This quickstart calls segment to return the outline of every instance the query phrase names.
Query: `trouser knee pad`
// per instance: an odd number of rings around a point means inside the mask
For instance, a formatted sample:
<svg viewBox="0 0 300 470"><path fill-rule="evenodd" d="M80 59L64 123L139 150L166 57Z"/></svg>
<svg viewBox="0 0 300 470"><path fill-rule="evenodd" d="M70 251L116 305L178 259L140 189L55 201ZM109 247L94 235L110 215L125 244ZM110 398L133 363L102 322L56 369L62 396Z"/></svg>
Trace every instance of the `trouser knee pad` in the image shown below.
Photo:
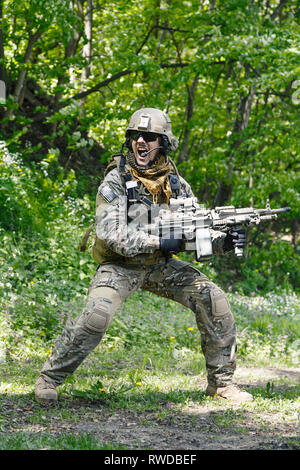
<svg viewBox="0 0 300 470"><path fill-rule="evenodd" d="M99 287L91 291L86 307L80 320L80 325L86 330L91 333L98 334L104 334L111 322L115 312L122 302L119 293L115 289L108 287Z"/></svg>
<svg viewBox="0 0 300 470"><path fill-rule="evenodd" d="M230 312L230 307L229 303L225 294L220 288L216 287L215 287L210 290L211 307L212 311L212 316L215 317L222 317L229 314Z"/></svg>
<svg viewBox="0 0 300 470"><path fill-rule="evenodd" d="M105 333L112 319L113 313L113 306L111 300L104 298L96 298L88 302L87 308L87 312L85 324L86 329L93 333Z"/></svg>

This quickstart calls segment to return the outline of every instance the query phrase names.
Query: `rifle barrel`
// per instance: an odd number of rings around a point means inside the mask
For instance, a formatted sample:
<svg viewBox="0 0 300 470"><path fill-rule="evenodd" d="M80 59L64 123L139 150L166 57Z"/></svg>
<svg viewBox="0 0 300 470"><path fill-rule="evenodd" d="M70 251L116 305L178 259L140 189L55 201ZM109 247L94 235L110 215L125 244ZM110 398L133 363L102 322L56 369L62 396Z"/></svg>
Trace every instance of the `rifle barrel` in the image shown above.
<svg viewBox="0 0 300 470"><path fill-rule="evenodd" d="M290 211L292 209L289 207L283 207L285 208L271 209L254 209L260 214L276 214Z"/></svg>

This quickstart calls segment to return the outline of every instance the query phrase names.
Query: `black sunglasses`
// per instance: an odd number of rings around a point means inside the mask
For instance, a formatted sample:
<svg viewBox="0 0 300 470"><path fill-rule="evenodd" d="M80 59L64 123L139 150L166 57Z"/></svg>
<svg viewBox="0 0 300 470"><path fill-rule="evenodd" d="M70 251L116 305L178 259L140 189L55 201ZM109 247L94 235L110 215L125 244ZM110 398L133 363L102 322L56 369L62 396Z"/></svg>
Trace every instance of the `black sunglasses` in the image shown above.
<svg viewBox="0 0 300 470"><path fill-rule="evenodd" d="M152 142L156 140L159 136L158 134L150 132L132 131L131 130L130 137L131 139L137 141L141 135L145 142Z"/></svg>

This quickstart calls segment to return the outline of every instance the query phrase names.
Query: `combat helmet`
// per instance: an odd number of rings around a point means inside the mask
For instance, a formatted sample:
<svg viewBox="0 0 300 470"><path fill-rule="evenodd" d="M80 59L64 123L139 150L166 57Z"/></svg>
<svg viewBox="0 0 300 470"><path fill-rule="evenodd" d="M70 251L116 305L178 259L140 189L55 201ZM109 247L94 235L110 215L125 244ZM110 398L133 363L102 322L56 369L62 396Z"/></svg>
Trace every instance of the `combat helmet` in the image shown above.
<svg viewBox="0 0 300 470"><path fill-rule="evenodd" d="M126 131L126 138L130 137L130 131L135 131L152 132L166 137L168 140L169 150L176 150L178 146L178 139L173 135L171 127L171 120L167 113L155 108L142 108L134 112L129 121Z"/></svg>

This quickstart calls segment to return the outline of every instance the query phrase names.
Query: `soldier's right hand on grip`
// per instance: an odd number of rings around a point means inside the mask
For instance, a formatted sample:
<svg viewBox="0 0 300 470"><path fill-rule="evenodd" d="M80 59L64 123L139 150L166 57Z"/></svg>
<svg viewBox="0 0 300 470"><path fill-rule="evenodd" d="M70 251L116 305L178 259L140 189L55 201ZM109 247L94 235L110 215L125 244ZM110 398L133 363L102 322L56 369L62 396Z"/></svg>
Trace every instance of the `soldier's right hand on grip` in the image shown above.
<svg viewBox="0 0 300 470"><path fill-rule="evenodd" d="M171 232L170 236L165 238L163 237L160 238L160 249L162 253L166 256L173 253L175 254L179 252L183 249L184 243L185 242L181 239L174 239L174 236Z"/></svg>
<svg viewBox="0 0 300 470"><path fill-rule="evenodd" d="M224 243L224 247L225 251L229 251L235 249L236 247L241 249L245 248L246 244L246 233L244 229L243 228L239 228L237 229L233 229L228 232L225 238Z"/></svg>

